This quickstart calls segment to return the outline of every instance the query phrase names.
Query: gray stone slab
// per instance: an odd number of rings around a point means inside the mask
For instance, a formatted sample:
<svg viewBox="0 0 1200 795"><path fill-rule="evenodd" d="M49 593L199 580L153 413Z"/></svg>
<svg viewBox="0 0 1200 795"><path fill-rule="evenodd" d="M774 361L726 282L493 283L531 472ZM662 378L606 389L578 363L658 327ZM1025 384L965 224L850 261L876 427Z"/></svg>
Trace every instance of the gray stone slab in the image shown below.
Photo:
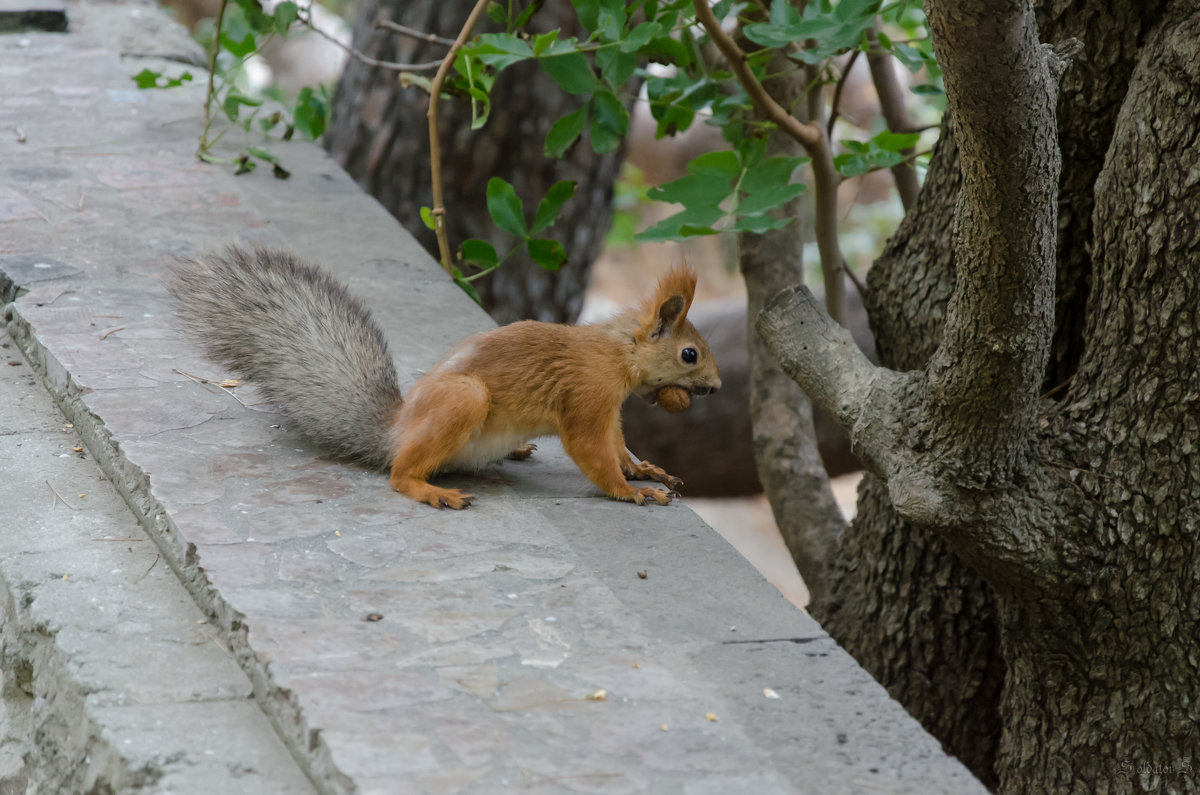
<svg viewBox="0 0 1200 795"><path fill-rule="evenodd" d="M25 782L36 792L124 791L286 793L311 791L311 786L254 700L252 684L126 505L97 468L25 362L10 357L20 365L0 367L0 474L0 505L4 506L5 531L0 536L0 661L5 697L0 723L0 788Z"/></svg>
<svg viewBox="0 0 1200 795"><path fill-rule="evenodd" d="M54 622L85 592L92 601L77 612L89 625L56 630L55 659L104 654L103 639L145 642L145 657L181 675L129 686L114 684L136 671L119 659L90 658L70 669L96 696L90 706L94 730L45 747L110 749L155 734L148 722L226 721L256 730L260 708L319 792L978 792L982 788L807 617L789 605L718 536L681 505L645 508L608 501L549 442L531 460L448 479L480 500L467 512L439 512L395 496L383 476L322 458L247 387L237 389L239 400L186 379L175 370L218 379L224 375L181 337L162 289L162 274L173 256L192 256L234 240L288 246L309 259L320 260L368 300L390 340L404 386L410 384L458 339L491 323L373 200L362 195L320 149L299 143L276 146L294 177L283 183L261 172L242 178L194 159L201 90L123 93L143 62L112 44L137 40L148 7L71 5L83 21L69 44L35 33L21 48L0 39L0 127L20 121L30 133L20 155L0 150L0 221L6 226L0 269L26 291L7 310L12 338L25 352L94 458L191 596L197 629L213 633L195 648L241 678L199 678L188 662L173 663L189 632L122 633L91 628L101 613L151 627L164 618L142 604L125 604L167 569L142 558L118 564L66 558L52 540L22 551L20 582L40 583L34 604L56 609ZM206 762L205 745L162 734L164 754L184 753L197 778L222 772ZM158 786L192 785L185 764L157 766ZM66 691L52 715L81 712L84 685ZM58 422L41 426L45 444L66 444ZM179 695L178 681L196 677L197 694ZM22 447L21 455L53 459L49 448ZM126 579L144 563L152 573L131 586ZM17 430L29 417L0 421Z"/></svg>

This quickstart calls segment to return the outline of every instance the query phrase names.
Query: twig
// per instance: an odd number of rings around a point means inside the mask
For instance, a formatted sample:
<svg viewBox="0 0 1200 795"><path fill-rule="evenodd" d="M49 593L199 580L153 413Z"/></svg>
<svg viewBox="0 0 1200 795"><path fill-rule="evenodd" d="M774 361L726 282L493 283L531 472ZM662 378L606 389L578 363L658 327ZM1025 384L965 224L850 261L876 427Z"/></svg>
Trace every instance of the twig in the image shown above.
<svg viewBox="0 0 1200 795"><path fill-rule="evenodd" d="M232 398L244 407L248 407L248 405L232 392L230 388L224 387L221 383L193 375L189 373L175 369L171 371L201 385L210 386L215 387Z"/></svg>
<svg viewBox="0 0 1200 795"><path fill-rule="evenodd" d="M52 504L52 511L55 506L57 500L61 500L70 510L77 510L75 506L71 505L47 479L46 484L50 489L56 499Z"/></svg>
<svg viewBox="0 0 1200 795"><path fill-rule="evenodd" d="M451 39L445 38L433 33L425 32L394 22L384 17L381 10L374 23L374 29L386 29L411 38L430 43L441 44L447 46L453 46L455 42Z"/></svg>
<svg viewBox="0 0 1200 795"><path fill-rule="evenodd" d="M905 99L905 94L896 78L890 54L871 52L866 56L882 114L889 129L895 132L910 126ZM907 213L915 203L920 188L915 170L907 162L893 166L891 170L904 209ZM875 27L867 27L866 35L873 45L877 40ZM912 153L913 149L900 150L907 155Z"/></svg>
<svg viewBox="0 0 1200 795"><path fill-rule="evenodd" d="M816 152L825 148L824 137L819 127L811 123L803 123L790 114L770 96L748 65L746 53L724 32L706 0L693 0L698 20L705 29L710 38L726 58L738 79L759 111L807 148L811 157L816 161Z"/></svg>
<svg viewBox="0 0 1200 795"><path fill-rule="evenodd" d="M426 71L437 68L441 64L441 60L418 63L403 63L383 61L371 57L347 45L328 33L317 27L313 22L310 14L298 14L297 18L312 31L334 44L355 59L370 66L396 71Z"/></svg>
<svg viewBox="0 0 1200 795"><path fill-rule="evenodd" d="M133 584L137 584L141 582L150 572L159 561L161 557L161 554L157 554L154 560L142 575L135 580L134 580Z"/></svg>
<svg viewBox="0 0 1200 795"><path fill-rule="evenodd" d="M826 136L831 139L835 123L840 114L840 101L849 75L861 51L855 49L850 56L845 66L843 71L836 84L831 104L830 116L827 123Z"/></svg>
<svg viewBox="0 0 1200 795"><path fill-rule="evenodd" d="M808 119L822 137L822 147L811 151L815 208L814 229L820 260L825 291L825 305L829 316L839 324L844 324L845 285L843 275L845 259L841 251L838 237L837 192L841 179L833 164L831 147L823 132L826 126L822 123L825 110L823 92L818 87L808 92ZM813 73L812 79L815 83L817 66L806 67Z"/></svg>
<svg viewBox="0 0 1200 795"><path fill-rule="evenodd" d="M102 341L106 339L111 335L120 331L125 330L125 327L116 327L105 332L98 338Z"/></svg>
<svg viewBox="0 0 1200 795"><path fill-rule="evenodd" d="M228 656L232 657L230 650L221 642L215 634L210 634L202 627L198 630L205 639L192 645L200 646L211 643Z"/></svg>
<svg viewBox="0 0 1200 795"><path fill-rule="evenodd" d="M445 211L441 173L438 110L442 86L458 52L464 45L479 18L491 0L478 0L450 49L443 59L430 87L430 97L427 115L429 129L432 191L432 211L442 267L448 273L453 273L453 262L445 222Z"/></svg>
<svg viewBox="0 0 1200 795"><path fill-rule="evenodd" d="M866 286L848 265L844 260L841 267L845 273L855 287L861 299L866 297Z"/></svg>
<svg viewBox="0 0 1200 795"><path fill-rule="evenodd" d="M228 0L221 0L214 25L212 46L209 55L208 73L206 95L204 106L204 125L197 154L200 158L211 145L207 141L212 122L211 104L214 94L214 85L217 63L217 59L221 46L220 40L223 20Z"/></svg>

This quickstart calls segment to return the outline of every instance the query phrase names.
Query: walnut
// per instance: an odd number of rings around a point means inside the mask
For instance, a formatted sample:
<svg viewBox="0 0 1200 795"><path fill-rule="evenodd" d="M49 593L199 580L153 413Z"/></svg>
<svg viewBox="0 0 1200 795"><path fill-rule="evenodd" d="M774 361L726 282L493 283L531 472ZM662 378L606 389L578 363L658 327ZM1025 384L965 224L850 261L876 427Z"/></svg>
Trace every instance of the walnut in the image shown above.
<svg viewBox="0 0 1200 795"><path fill-rule="evenodd" d="M666 410L671 413L678 413L683 411L689 407L691 402L691 398L688 392L684 388L677 386L668 386L659 389L656 395L656 402Z"/></svg>

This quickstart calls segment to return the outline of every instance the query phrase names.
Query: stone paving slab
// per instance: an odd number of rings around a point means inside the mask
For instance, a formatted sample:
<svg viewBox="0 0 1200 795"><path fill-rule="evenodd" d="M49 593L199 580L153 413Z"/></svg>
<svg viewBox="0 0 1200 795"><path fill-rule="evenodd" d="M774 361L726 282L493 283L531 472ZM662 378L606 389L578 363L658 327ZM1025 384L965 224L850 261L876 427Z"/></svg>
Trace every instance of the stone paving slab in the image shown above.
<svg viewBox="0 0 1200 795"><path fill-rule="evenodd" d="M0 330L0 505L4 506L4 533L0 533L0 664L5 695L0 754L1 791L57 792L147 791L229 793L299 793L315 791L252 697L254 688L134 516L86 452L12 342Z"/></svg>
<svg viewBox="0 0 1200 795"><path fill-rule="evenodd" d="M284 245L326 265L372 305L391 343L403 385L409 385L454 342L492 322L453 286L418 245L315 146L297 143L273 146L295 176L283 183L262 172L241 178L193 159L202 89L132 93L128 77L155 61L131 56L148 51L170 56L171 30L149 6L68 4L73 33L0 37L0 130L20 126L25 142L0 141L0 276L25 290L6 310L11 333L94 458L150 537L241 674L248 698L164 717L155 703L97 706L129 738L155 736L150 720L176 723L202 738L215 720L268 721L320 792L856 792L980 792L983 788L804 614L792 607L716 534L681 505L642 508L605 500L551 442L528 462L503 464L475 477L445 478L480 497L468 512L439 512L393 495L381 475L323 459L246 386L233 397L186 380L178 371L223 378L177 331L161 285L166 263L235 241ZM146 665L146 692L172 691L171 677ZM100 586L68 592L101 600ZM152 41L135 50L144 26ZM89 646L82 633L71 650Z"/></svg>

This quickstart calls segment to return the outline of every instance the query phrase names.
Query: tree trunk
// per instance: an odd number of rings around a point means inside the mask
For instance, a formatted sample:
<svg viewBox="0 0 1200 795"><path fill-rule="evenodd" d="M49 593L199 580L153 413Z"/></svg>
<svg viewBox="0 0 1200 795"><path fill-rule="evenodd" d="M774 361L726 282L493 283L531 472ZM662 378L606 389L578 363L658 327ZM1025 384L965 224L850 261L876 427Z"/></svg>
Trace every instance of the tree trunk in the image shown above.
<svg viewBox="0 0 1200 795"><path fill-rule="evenodd" d="M490 276L475 282L487 310L501 323L530 318L559 322L574 320L581 306L590 265L598 254L611 219L612 184L621 163L620 151L596 156L585 138L557 162L543 155L546 131L562 114L578 108L579 100L566 94L531 61L505 69L493 89L491 118L483 129L470 131L471 107L462 98L442 99L440 126L448 234L454 249L471 236L489 240L502 255L514 241L492 224L486 209L485 190L488 178L498 175L512 183L531 211L555 180L576 180L579 188L549 233L563 243L569 259L559 272L545 272L521 252ZM369 66L351 58L333 99L333 120L325 144L343 167L390 211L437 257L436 239L419 218L419 207L431 204L427 122L428 95L419 88L400 86L395 72ZM475 3L470 0L362 0L358 7L353 47L377 60L412 63L441 59L447 47L373 29L378 14L416 29L454 39ZM563 35L576 35L577 18L569 4L553 3L534 16L534 26L563 29Z"/></svg>
<svg viewBox="0 0 1200 795"><path fill-rule="evenodd" d="M827 593L829 572L838 539L845 525L818 450L812 404L802 390L787 376L761 338L751 330L748 336L750 410L755 465L781 534L808 589L812 604L821 601ZM760 234L738 234L739 265L746 283L748 320L751 325L768 300L780 290L803 280L803 247L807 239L801 198L794 199L783 209L798 219L783 229ZM805 70L789 69L785 59L779 56L770 69L775 75L765 87L787 107L803 107L809 85ZM777 131L768 139L768 155L796 156L804 153L797 141Z"/></svg>
<svg viewBox="0 0 1200 795"><path fill-rule="evenodd" d="M1028 201L1018 204L1048 206L1011 170L1029 167L1020 146L1046 129L1039 121L1012 135L1007 157L986 158L977 144L957 157L954 144L960 127L979 135L979 122L948 123L915 211L910 214L870 275L869 306L882 362L889 367L857 405L873 422L856 423L856 445L868 447L874 473L862 491L858 518L841 543L822 620L831 633L985 781L1004 792L1200 792L1200 9L1194 3L1102 4L1099 0L1048 4L1039 19L1042 41L1060 42L1074 36L1085 45L1062 78L1056 117L1062 159L1055 223L1031 223L1041 231L1019 257L1053 264L1055 293L1030 281L999 293L1004 299L1025 294L1048 309L1042 395L1031 421L1014 409L1007 440L991 441L977 430L993 421L983 408L958 419L954 412L972 401L987 407L988 391L1007 412L1015 379L991 379L986 367L973 369L978 383L956 386L944 374L972 355L972 337L1005 320L1004 311L963 315L962 310L1012 272L983 280L968 260L1018 242L1021 231L995 235L1006 215L972 212L982 185L1028 190ZM816 374L820 345L785 321L804 316L795 295L782 297L763 316L779 340L801 336L818 352L775 347L785 365L822 406L822 388L845 401L851 390L834 391ZM1003 78L956 102L988 102L1000 117L1020 110L1002 99ZM995 55L1012 44L1008 30L972 50L1003 70L1020 60ZM1003 344L981 355L1030 359L1025 350ZM890 446L870 435L889 422L901 422ZM956 58L946 59L947 93L955 96ZM934 34L950 39L964 30L946 22ZM927 483L905 470L907 460L924 467ZM978 449L962 457L956 445L968 438ZM941 428L926 423L930 413L944 419ZM1032 58L1036 47L1014 48Z"/></svg>

